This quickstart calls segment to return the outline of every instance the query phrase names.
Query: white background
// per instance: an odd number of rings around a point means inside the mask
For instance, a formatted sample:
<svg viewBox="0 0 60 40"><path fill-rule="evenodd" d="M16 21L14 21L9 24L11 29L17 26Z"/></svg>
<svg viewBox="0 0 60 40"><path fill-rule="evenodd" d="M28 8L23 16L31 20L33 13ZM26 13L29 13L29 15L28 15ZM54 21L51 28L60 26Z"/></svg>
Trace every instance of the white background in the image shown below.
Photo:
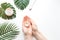
<svg viewBox="0 0 60 40"><path fill-rule="evenodd" d="M24 40L24 37L22 31L22 23L23 17L27 15L34 20L37 25L39 30L45 35L48 40L60 40L60 0L36 0L36 2L33 7L31 12L30 10L29 12L29 10L32 6L33 2L33 0L31 0L29 6L23 11L22 11L15 6L13 0L0 0L0 4L4 2L6 2L10 3L14 6L16 10L17 16L15 19L11 20L8 21L16 23L20 31L20 33L15 40ZM0 22L2 22L7 21L2 19L2 18L0 18ZM33 40L34 40L34 39L33 38Z"/></svg>

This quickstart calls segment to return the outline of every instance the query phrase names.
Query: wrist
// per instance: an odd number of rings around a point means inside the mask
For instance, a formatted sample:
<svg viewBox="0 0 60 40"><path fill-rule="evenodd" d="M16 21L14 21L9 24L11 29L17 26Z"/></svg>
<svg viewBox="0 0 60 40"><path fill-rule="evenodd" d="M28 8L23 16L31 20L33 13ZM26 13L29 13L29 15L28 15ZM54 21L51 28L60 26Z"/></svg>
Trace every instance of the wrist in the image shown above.
<svg viewBox="0 0 60 40"><path fill-rule="evenodd" d="M43 35L41 32L37 31L34 33L34 37L38 40L47 40Z"/></svg>

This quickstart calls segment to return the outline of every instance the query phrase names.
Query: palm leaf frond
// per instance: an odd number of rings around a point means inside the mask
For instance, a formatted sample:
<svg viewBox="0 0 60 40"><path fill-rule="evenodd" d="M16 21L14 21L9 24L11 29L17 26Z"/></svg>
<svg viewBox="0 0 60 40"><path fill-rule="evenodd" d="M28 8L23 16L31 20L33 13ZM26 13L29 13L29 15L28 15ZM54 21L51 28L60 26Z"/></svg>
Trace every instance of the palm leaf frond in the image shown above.
<svg viewBox="0 0 60 40"><path fill-rule="evenodd" d="M18 27L14 24L13 24L9 23L11 24L5 23L1 24L0 25L0 40L11 40L16 37L16 35L20 34L19 33L19 32L16 27Z"/></svg>
<svg viewBox="0 0 60 40"><path fill-rule="evenodd" d="M9 3L5 2L6 3L2 3L1 6L0 10L1 10L0 14L2 18L7 19L11 19L16 18L16 11L14 7ZM9 8L13 9L13 15L9 16L7 16L5 12L7 8Z"/></svg>
<svg viewBox="0 0 60 40"><path fill-rule="evenodd" d="M19 9L24 10L28 5L30 0L14 0L14 3Z"/></svg>

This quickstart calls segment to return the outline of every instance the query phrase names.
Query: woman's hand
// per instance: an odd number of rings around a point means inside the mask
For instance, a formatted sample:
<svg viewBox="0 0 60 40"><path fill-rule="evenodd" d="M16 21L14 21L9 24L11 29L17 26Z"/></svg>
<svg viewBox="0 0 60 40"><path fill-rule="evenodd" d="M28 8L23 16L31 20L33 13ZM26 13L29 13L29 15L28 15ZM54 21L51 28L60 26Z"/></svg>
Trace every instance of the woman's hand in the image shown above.
<svg viewBox="0 0 60 40"><path fill-rule="evenodd" d="M30 21L32 25L31 24L32 29L32 33L34 37L38 40L47 40L43 35L38 29L36 24L35 23L31 18Z"/></svg>
<svg viewBox="0 0 60 40"><path fill-rule="evenodd" d="M33 20L27 16L25 16L23 22L23 26L22 24L23 28L23 31L25 36L25 40L32 40L32 36L33 36L38 40L46 40L46 38L41 34L43 33L39 32L37 26Z"/></svg>
<svg viewBox="0 0 60 40"><path fill-rule="evenodd" d="M27 16L25 16L23 20L23 25L22 23L23 28L22 28L24 33L25 39L26 40L32 40L32 29L30 21L30 18Z"/></svg>

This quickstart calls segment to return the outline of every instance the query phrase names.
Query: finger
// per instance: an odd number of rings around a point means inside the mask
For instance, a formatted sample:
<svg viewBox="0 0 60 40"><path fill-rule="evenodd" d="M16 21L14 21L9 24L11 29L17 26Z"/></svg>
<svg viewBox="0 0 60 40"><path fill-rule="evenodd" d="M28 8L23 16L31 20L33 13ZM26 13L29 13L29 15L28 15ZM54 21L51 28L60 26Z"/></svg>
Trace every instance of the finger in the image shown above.
<svg viewBox="0 0 60 40"><path fill-rule="evenodd" d="M38 31L37 26L33 20L31 18L30 20L32 28L32 30L36 31L37 29Z"/></svg>
<svg viewBox="0 0 60 40"><path fill-rule="evenodd" d="M28 16L25 16L22 23L23 29L26 29L24 30L28 29L27 30L32 28L31 27L31 26L29 18L30 19Z"/></svg>
<svg viewBox="0 0 60 40"><path fill-rule="evenodd" d="M29 27L30 25L30 18L27 16L25 16L23 20L23 23L25 27Z"/></svg>
<svg viewBox="0 0 60 40"><path fill-rule="evenodd" d="M32 29L30 24L29 27L23 26L23 32L26 34L32 34Z"/></svg>

